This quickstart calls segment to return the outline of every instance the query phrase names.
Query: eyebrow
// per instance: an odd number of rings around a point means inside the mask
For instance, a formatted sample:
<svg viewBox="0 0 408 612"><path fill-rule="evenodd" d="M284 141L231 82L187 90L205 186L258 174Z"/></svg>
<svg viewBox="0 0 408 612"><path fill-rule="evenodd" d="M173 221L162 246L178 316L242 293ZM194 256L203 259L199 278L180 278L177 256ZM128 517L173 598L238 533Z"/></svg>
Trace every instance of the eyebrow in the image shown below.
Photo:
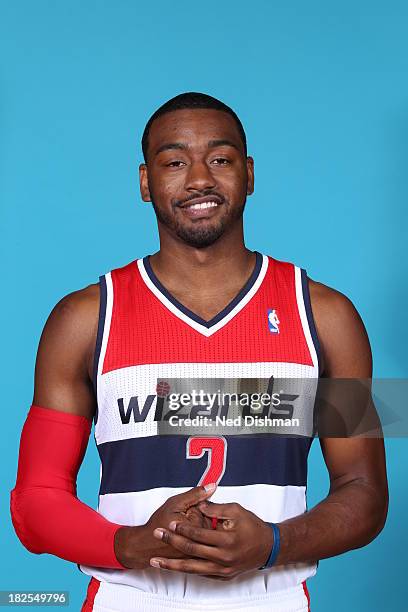
<svg viewBox="0 0 408 612"><path fill-rule="evenodd" d="M219 139L215 140L212 140L208 142L208 148L213 148L223 146L230 146L238 150L239 152L239 146L238 148L237 144L230 140L226 139Z"/></svg>
<svg viewBox="0 0 408 612"><path fill-rule="evenodd" d="M166 143L162 145L156 150L155 154L156 156L160 153L167 150L185 150L188 148L185 144L176 142L174 143ZM226 139L218 139L214 140L210 140L208 143L208 148L214 148L222 146L230 146L234 148L239 151L237 144L230 140Z"/></svg>

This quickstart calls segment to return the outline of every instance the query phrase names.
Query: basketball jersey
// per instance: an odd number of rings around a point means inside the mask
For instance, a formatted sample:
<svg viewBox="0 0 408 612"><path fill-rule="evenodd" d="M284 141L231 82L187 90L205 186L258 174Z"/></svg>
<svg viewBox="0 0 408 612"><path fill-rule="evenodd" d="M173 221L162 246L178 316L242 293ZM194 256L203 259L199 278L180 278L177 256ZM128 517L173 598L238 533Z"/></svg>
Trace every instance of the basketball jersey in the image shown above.
<svg viewBox="0 0 408 612"><path fill-rule="evenodd" d="M100 277L100 311L94 365L94 382L97 398L97 411L95 415L95 438L101 461L101 475L98 512L110 521L129 526L145 524L156 509L172 496L198 485L216 481L219 485L210 500L217 503L237 502L265 521L278 523L306 512L307 459L313 435L309 417L296 424L298 394L286 391L295 380L308 381L308 411L313 404L319 371L319 345L312 314L306 272L293 264L256 253L256 263L250 278L234 300L210 321L205 321L176 300L157 279L147 257L135 260ZM99 596L102 608L105 588L107 601L118 601L116 593L136 593L139 607L143 609L143 598L175 603L182 609L192 609L199 601L203 609L228 609L234 600L252 610L256 600L260 609L290 611L307 609L304 582L316 572L315 563L297 563L248 572L230 581L217 581L195 575L152 568L141 570L120 570L81 566L81 570L101 582ZM256 390L258 399L269 390L284 391L284 401L274 409L272 401L254 409L240 400L250 400ZM248 427L244 422L246 417L257 419L256 412L265 418L278 416L278 429L271 433L268 425ZM196 395L196 403L188 401L189 390L203 388L212 392L213 402L207 402L209 396ZM187 392L187 404L171 406L170 399L179 396ZM194 428L188 423L204 416L208 417ZM217 417L223 425L216 426Z"/></svg>

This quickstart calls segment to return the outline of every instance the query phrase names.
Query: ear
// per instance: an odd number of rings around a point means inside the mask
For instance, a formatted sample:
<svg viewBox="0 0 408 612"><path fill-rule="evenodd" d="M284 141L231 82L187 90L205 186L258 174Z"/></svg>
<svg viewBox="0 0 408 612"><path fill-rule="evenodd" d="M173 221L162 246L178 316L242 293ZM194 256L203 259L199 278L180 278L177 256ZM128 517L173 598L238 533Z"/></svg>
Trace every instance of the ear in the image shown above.
<svg viewBox="0 0 408 612"><path fill-rule="evenodd" d="M149 188L148 179L148 173L146 164L142 163L139 167L139 174L140 190L141 196L143 201L147 202L151 202L151 197Z"/></svg>
<svg viewBox="0 0 408 612"><path fill-rule="evenodd" d="M247 195L251 195L253 193L254 189L254 161L252 157L248 156L246 161L247 167Z"/></svg>

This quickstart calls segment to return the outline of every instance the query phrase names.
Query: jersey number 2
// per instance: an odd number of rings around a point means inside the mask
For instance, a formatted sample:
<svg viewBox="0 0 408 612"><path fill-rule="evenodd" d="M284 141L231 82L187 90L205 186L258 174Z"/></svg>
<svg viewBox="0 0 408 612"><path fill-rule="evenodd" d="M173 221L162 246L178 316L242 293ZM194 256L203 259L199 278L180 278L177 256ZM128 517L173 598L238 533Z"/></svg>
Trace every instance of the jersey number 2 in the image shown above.
<svg viewBox="0 0 408 612"><path fill-rule="evenodd" d="M197 484L204 486L210 483L219 483L225 471L226 465L227 441L223 436L217 437L196 437L192 436L187 439L186 456L189 459L197 459L203 457L206 452L208 456L207 466L202 476Z"/></svg>

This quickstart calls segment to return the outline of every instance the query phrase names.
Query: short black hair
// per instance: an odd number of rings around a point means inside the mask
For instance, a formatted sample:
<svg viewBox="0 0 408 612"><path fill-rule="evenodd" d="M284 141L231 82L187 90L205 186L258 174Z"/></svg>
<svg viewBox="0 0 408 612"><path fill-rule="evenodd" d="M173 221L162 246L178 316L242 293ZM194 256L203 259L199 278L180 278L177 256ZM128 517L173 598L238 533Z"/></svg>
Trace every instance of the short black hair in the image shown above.
<svg viewBox="0 0 408 612"><path fill-rule="evenodd" d="M147 161L148 141L150 129L153 122L159 117L169 112L184 109L212 109L225 112L232 116L236 123L244 146L245 156L247 156L247 146L246 135L242 123L236 114L231 108L221 101L207 94L196 92L185 92L174 97L167 101L155 111L148 121L144 129L141 142L143 155L145 162Z"/></svg>

